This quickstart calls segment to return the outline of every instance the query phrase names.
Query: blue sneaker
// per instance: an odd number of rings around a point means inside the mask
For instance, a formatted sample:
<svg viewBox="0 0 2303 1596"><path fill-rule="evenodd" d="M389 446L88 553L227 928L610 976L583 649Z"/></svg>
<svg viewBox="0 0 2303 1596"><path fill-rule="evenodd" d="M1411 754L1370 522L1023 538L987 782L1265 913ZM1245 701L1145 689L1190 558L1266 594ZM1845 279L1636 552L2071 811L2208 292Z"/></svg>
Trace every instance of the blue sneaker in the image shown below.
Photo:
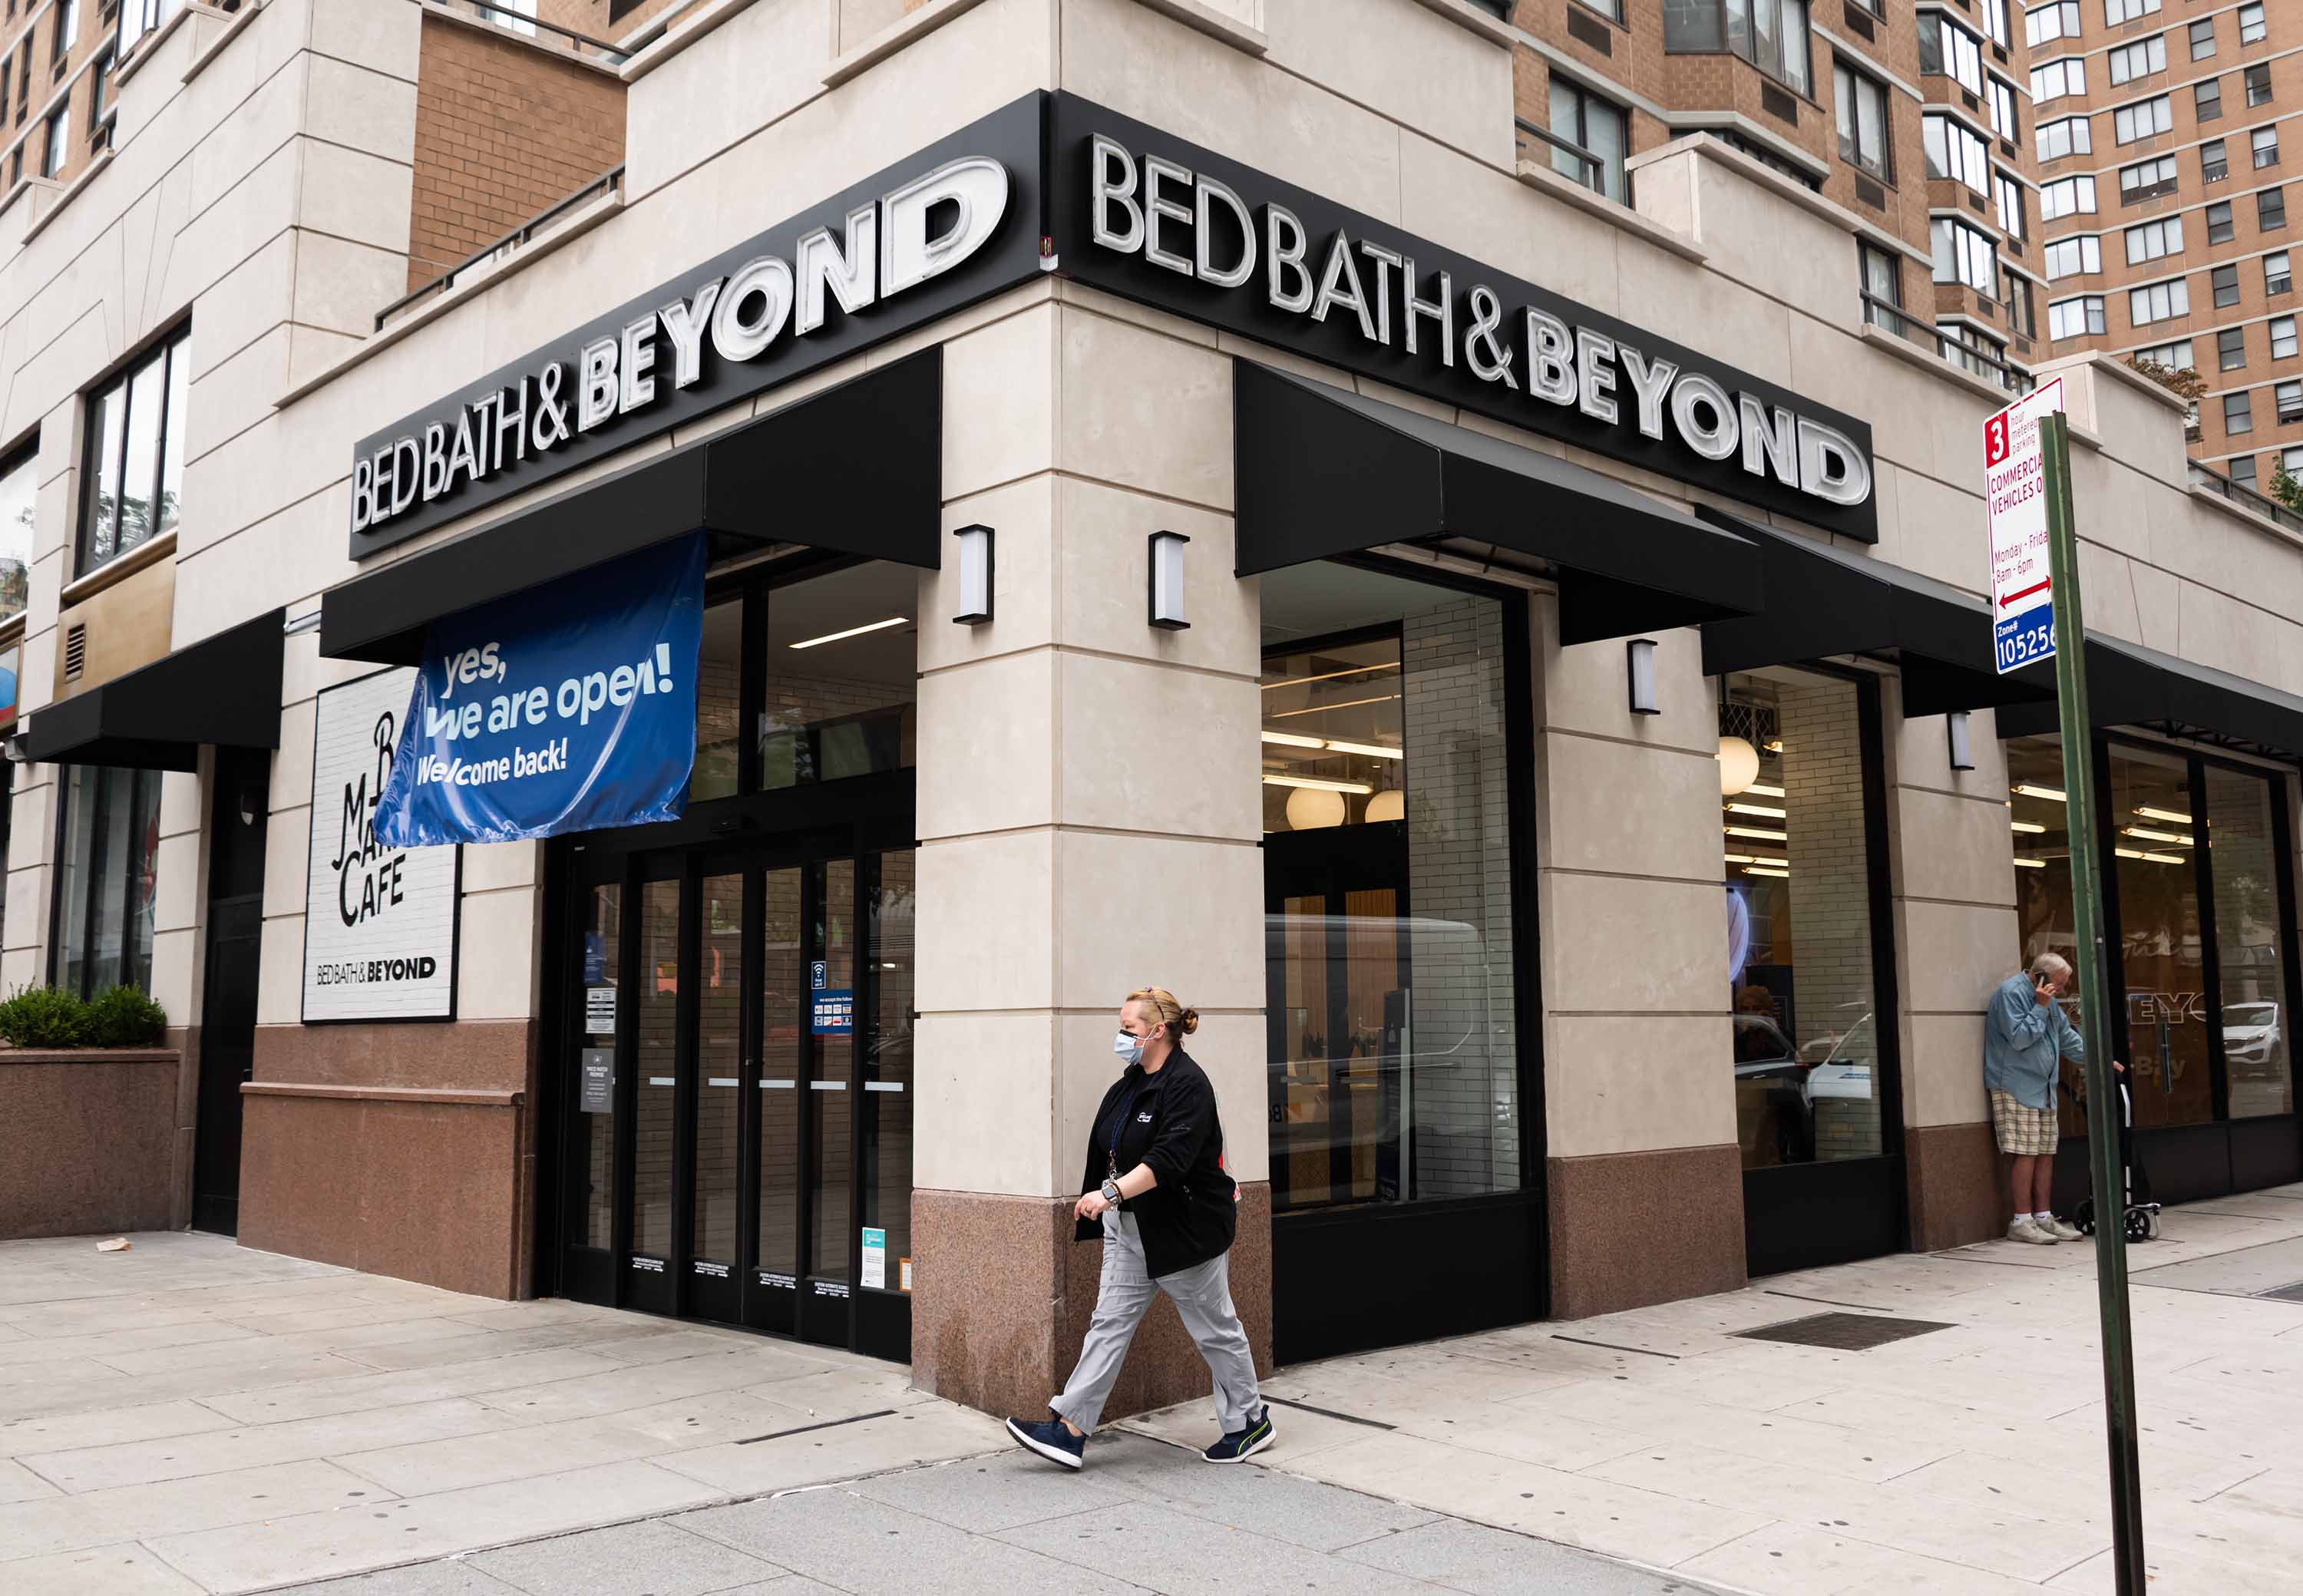
<svg viewBox="0 0 2303 1596"><path fill-rule="evenodd" d="M1264 1406L1241 1431L1227 1433L1201 1454L1204 1461L1219 1464L1239 1463L1273 1443L1274 1431L1268 1408Z"/></svg>
<svg viewBox="0 0 2303 1596"><path fill-rule="evenodd" d="M1028 1423L1010 1416L1006 1422L1008 1431L1022 1447L1056 1464L1075 1470L1082 1468L1085 1437L1073 1434L1060 1418L1051 1414L1050 1420Z"/></svg>

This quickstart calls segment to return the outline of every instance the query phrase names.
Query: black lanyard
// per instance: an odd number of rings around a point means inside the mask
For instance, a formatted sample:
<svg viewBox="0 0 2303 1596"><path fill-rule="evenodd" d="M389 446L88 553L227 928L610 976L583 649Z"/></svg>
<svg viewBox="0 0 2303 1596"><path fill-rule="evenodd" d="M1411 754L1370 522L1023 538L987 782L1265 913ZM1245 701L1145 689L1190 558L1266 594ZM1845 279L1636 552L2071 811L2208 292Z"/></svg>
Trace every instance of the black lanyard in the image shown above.
<svg viewBox="0 0 2303 1596"><path fill-rule="evenodd" d="M1117 1140L1123 1132L1129 1116L1157 1083L1148 1075L1136 1087L1133 1094L1122 1098L1117 1113L1099 1127L1099 1139L1105 1143L1109 1174L1115 1178L1120 1174L1117 1162Z"/></svg>

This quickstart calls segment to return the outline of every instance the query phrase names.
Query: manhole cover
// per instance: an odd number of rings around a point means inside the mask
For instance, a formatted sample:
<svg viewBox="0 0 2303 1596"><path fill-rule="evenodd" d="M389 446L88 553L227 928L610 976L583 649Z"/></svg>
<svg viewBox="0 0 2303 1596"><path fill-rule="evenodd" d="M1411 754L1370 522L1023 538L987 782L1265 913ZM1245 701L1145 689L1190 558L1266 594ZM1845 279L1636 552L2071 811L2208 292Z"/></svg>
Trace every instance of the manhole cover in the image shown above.
<svg viewBox="0 0 2303 1596"><path fill-rule="evenodd" d="M2265 1291L2258 1294L2263 1298L2291 1303L2303 1303L2303 1281L2280 1288Z"/></svg>
<svg viewBox="0 0 2303 1596"><path fill-rule="evenodd" d="M1949 1323L1883 1315L1826 1313L1736 1333L1742 1338L1838 1350L1866 1350L1896 1341L1953 1327Z"/></svg>

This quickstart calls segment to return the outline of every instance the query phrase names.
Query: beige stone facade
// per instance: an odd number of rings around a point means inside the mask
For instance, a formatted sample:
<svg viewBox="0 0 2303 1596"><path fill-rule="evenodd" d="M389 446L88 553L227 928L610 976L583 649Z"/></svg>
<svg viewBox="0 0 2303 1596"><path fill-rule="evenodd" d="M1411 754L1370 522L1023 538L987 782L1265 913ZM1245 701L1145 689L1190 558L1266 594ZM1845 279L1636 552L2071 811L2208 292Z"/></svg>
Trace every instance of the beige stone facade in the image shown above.
<svg viewBox="0 0 2303 1596"><path fill-rule="evenodd" d="M429 6L416 0L272 0L179 25L123 86L111 165L70 197L0 212L0 454L37 437L41 486L24 678L35 731L55 680L59 616L111 578L76 569L88 393L190 317L192 405L164 647L180 648L279 608L293 623L364 568L347 552L359 441L1029 94L1067 91L1869 423L1878 543L1842 548L1975 595L1987 588L1979 438L2005 391L1874 325L1859 301L1859 243L1900 246L1917 308L1928 204L1914 148L1883 209L1858 200L1824 104L1802 102L1794 144L1824 183L1819 194L1711 138L1636 122L1629 205L1602 200L1528 156L1516 128L1560 58L1762 121L1744 63L1666 58L1637 21L1608 58L1460 0L718 0L662 13L548 5L544 19L635 46L619 74L625 184L376 333L374 316L420 276ZM1262 799L1258 782L1266 580L1236 577L1234 360L1261 361L1597 470L1680 511L1705 502L1808 536L1795 519L1087 286L1062 263L964 308L451 520L364 563L409 561L570 489L932 348L941 355L941 538L972 524L998 528L995 619L962 627L954 562L917 575L911 1244L918 1259L910 1355L921 1382L984 1406L1029 1408L1069 1364L1094 1293L1092 1250L1070 1245L1068 1216L1121 994L1152 979L1195 1004L1244 1199L1233 1288L1265 1354L1297 1219L1273 1212ZM1531 850L1518 935L1488 950L1538 1000L1484 1044L1532 1063L1507 1136L1450 1145L1441 1171L1465 1185L1523 1167L1540 1301L1563 1318L1740 1285L1748 1271L1729 991L1720 977L1720 692L1693 627L1656 632L1657 714L1632 713L1620 643L1563 643L1564 599L1548 572L1523 569L1489 586L1526 636L1525 811L1477 818ZM249 1243L506 1296L561 1289L551 1130L569 1110L570 1053L550 1005L569 993L560 855L539 842L464 849L453 1022L318 1026L300 1023L316 694L372 671L302 629L287 637L272 775L239 1221ZM2020 959L2006 771L1989 710L1973 715L1974 769L1951 769L1943 716L1905 720L1893 660L1835 659L1879 698L1885 899L1809 905L1796 939L1841 944L1885 921L1892 970L1843 947L1812 978L1892 985L1896 1246L1975 1240L1999 1222L1979 1060L1985 997ZM2303 548L2292 533L2189 486L2180 403L2084 354L2042 366L2065 383L2090 625L2282 694L2303 694ZM215 763L165 776L156 829L151 986L192 1043L181 1102L198 1097ZM0 983L46 980L54 968L60 766L17 769ZM1188 630L1145 625L1145 539L1155 528L1185 533ZM1191 1355L1170 1323L1123 1398L1143 1403L1191 1389ZM1479 565L1405 547L1386 569L1479 578ZM1908 16L1897 17L1880 68L1917 87ZM1819 15L1812 54L1826 92L1838 26ZM1792 869L1852 878L1845 858L1809 851ZM2292 768L2259 761L2289 813ZM1844 784L1846 747L1812 774Z"/></svg>

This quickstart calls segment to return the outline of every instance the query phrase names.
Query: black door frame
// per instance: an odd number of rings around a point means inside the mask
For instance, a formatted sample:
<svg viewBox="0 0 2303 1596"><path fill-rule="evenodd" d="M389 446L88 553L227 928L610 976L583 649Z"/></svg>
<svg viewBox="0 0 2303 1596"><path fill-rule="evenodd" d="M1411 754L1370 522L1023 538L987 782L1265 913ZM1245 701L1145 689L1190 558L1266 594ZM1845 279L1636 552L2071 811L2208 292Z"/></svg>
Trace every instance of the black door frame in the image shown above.
<svg viewBox="0 0 2303 1596"><path fill-rule="evenodd" d="M1742 1170L1743 1224L1747 1276L1753 1278L1892 1254L1908 1246L1902 1064L1900 1044L1900 1004L1885 759L1885 725L1880 678L1875 672L1803 661L1780 667L1847 682L1856 688L1872 973L1872 996L1881 1132L1880 1153L1868 1157L1779 1165Z"/></svg>
<svg viewBox="0 0 2303 1596"><path fill-rule="evenodd" d="M207 848L207 882L203 929L203 995L198 1034L196 1117L193 1154L191 1229L235 1236L241 1153L241 1085L251 1077L263 918L263 872L268 821L271 750L215 747L210 764ZM0 781L0 801L4 801L6 784Z"/></svg>
<svg viewBox="0 0 2303 1596"><path fill-rule="evenodd" d="M1520 1164L1518 1190L1475 1196L1273 1212L1273 1355L1284 1364L1524 1322L1546 1316L1549 1301L1546 1178L1548 1146L1534 827L1532 637L1529 590L1377 554L1338 555L1331 562L1496 601L1501 610L1508 850L1506 871L1511 885ZM1264 652L1313 647L1400 629L1394 625L1288 641Z"/></svg>

